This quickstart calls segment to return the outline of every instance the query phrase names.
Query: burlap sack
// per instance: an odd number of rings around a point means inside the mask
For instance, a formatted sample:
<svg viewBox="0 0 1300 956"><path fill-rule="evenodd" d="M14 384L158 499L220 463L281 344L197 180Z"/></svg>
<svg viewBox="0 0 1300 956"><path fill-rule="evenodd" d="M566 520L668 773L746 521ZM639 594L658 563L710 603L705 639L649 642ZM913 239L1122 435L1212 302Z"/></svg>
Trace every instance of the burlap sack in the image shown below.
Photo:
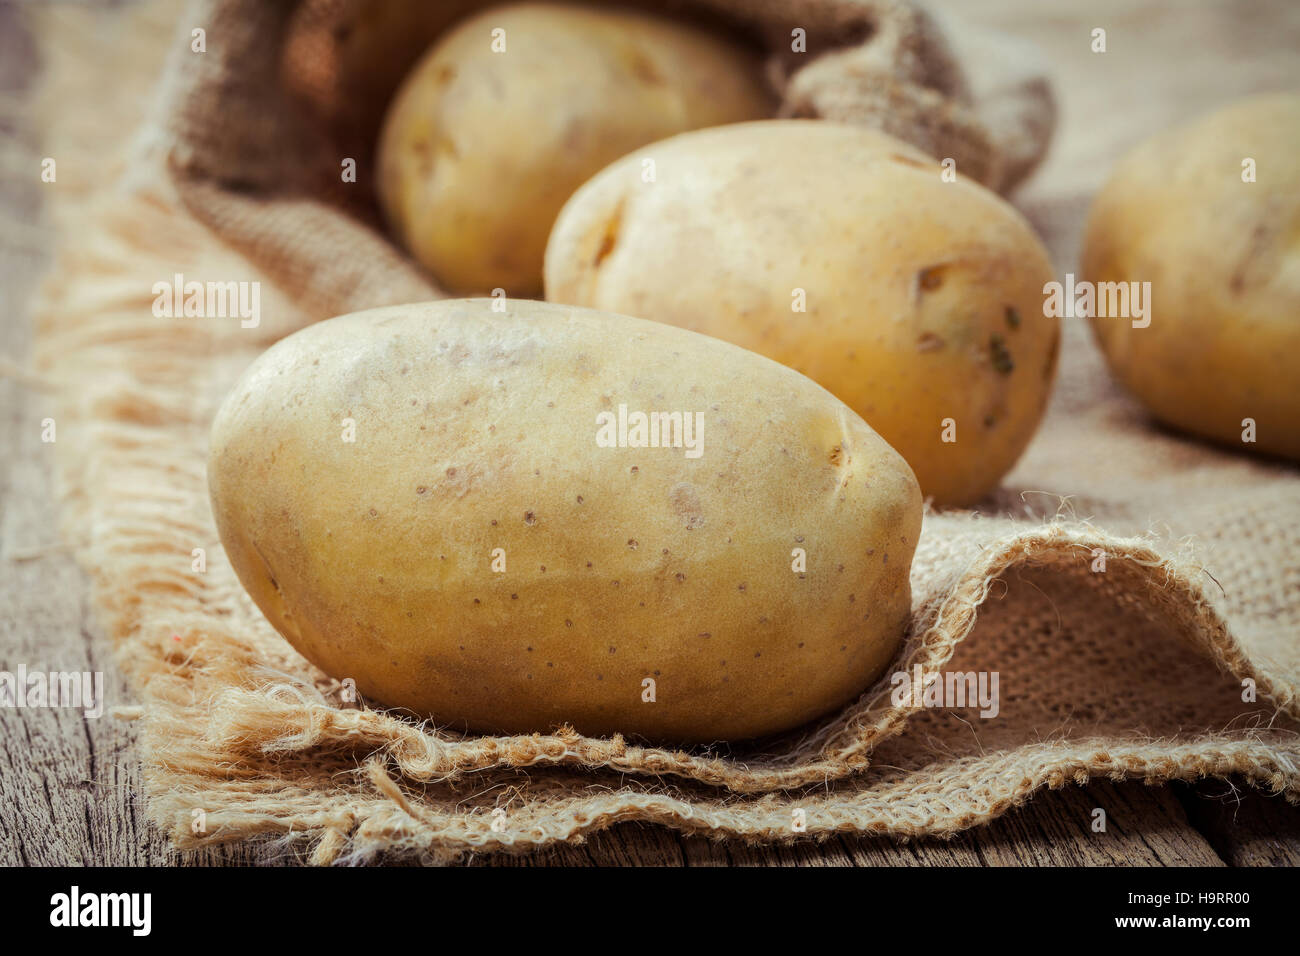
<svg viewBox="0 0 1300 956"><path fill-rule="evenodd" d="M225 2L197 4L177 25L153 6L76 37L64 22L47 48L44 141L71 174L50 200L61 251L36 304L37 373L60 390L59 487L67 534L93 580L95 606L133 687L150 812L181 847L274 833L312 840L315 862L352 861L409 850L443 862L468 851L532 847L633 819L734 838L777 841L842 831L943 836L996 817L1035 792L1100 775L1156 781L1232 775L1300 801L1300 529L1300 483L1293 469L1222 452L1158 431L1111 384L1079 324L1067 323L1059 388L1039 439L1002 491L976 511L928 513L913 570L914 624L892 672L999 672L1000 714L894 705L885 680L840 714L774 741L680 753L560 731L531 737L461 737L381 711L342 705L338 686L305 662L267 624L236 582L214 532L205 485L206 431L215 406L244 365L279 336L331 314L437 294L366 219L365 203L335 187L339 142L364 147L365 113L339 92L338 33L321 25L358 5ZM788 111L877 121L1003 186L1032 167L1052 122L1037 80L965 82L940 38L912 8L895 2L701 0L691 5L784 43L792 20L849 42L800 71L774 56ZM229 320L154 318L152 285L179 272L191 280L262 280L262 325L248 330ZM144 92L159 50L170 51L159 98L105 121L99 93L116 70L117 90ZM1053 250L1070 249L1078 208L1044 224ZM1003 91L988 115L962 105L966 88ZM110 150L134 118L146 119L126 150ZM192 28L206 28L209 54L189 53ZM192 572L192 549L206 549L206 572Z"/></svg>

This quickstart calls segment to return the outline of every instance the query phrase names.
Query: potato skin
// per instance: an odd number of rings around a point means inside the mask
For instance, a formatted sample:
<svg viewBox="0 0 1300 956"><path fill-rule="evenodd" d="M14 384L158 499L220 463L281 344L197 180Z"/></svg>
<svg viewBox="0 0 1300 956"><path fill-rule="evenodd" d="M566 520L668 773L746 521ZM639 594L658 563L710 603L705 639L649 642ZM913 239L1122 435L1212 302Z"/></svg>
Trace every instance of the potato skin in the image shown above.
<svg viewBox="0 0 1300 956"><path fill-rule="evenodd" d="M695 27L633 11L588 9L554 4L531 3L485 11L450 31L415 67L390 106L378 148L378 192L391 229L407 249L453 293L486 293L500 287L516 297L540 296L545 245L554 218L569 195L598 169L637 147L681 131L768 116L775 107L754 56ZM491 52L492 30L505 29L506 53Z"/></svg>
<svg viewBox="0 0 1300 956"><path fill-rule="evenodd" d="M249 368L213 421L209 474L213 510L224 547L243 585L274 626L306 657L336 678L352 677L366 697L476 731L532 732L568 723L589 734L625 733L673 743L749 738L790 728L839 707L864 690L892 659L910 618L909 568L921 522L920 493L909 467L880 437L824 390L796 373L731 345L664 325L589 310L523 301L495 314L489 300L455 300L372 310L318 323L277 343ZM633 411L698 411L704 414L703 455L690 460L680 448L598 448L595 416L624 402ZM806 574L792 571L794 548L806 549ZM656 702L642 702L644 678L657 682ZM343 419L355 420L355 443L342 441ZM495 548L505 551L506 573L491 570Z"/></svg>
<svg viewBox="0 0 1300 956"><path fill-rule="evenodd" d="M1161 422L1235 448L1300 459L1300 388L1296 387L1300 334L1300 93L1256 96L1157 135L1137 147L1120 162L1090 209L1083 249L1081 277L1093 282L1151 282L1150 325L1139 329L1123 318L1094 317L1090 324L1114 374ZM1256 183L1242 182L1244 159L1256 160ZM1243 442L1243 419L1256 422L1256 443Z"/></svg>
<svg viewBox="0 0 1300 956"><path fill-rule="evenodd" d="M659 320L722 338L782 362L819 382L858 413L910 463L925 494L942 504L969 504L992 489L1018 458L1038 426L1054 375L1060 323L1043 315L1043 285L1053 277L1046 252L1018 213L996 195L965 179L944 183L936 160L880 132L819 121L766 121L688 133L654 144L602 171L572 197L557 220L546 254L546 298ZM656 160L658 181L643 185L637 167L643 154ZM955 441L944 441L944 420L955 423ZM806 295L806 312L795 311L797 289Z"/></svg>

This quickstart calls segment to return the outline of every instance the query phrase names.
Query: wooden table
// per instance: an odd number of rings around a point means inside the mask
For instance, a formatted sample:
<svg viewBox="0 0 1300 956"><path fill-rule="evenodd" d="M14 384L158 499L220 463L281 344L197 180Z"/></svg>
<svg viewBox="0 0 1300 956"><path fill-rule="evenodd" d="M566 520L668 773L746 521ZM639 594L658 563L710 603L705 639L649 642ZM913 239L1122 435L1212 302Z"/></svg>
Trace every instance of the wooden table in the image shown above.
<svg viewBox="0 0 1300 956"><path fill-rule="evenodd" d="M564 846L526 857L473 858L474 865L1046 865L1295 865L1300 863L1300 814L1284 802L1216 780L1193 786L1103 782L1039 795L1028 806L950 841L926 840L900 844L885 839L836 837L825 843L766 849L679 836L666 829L628 824L598 835L582 846ZM1229 4L1090 3L1085 16L1065 17L1056 5L983 0L962 6L963 11L1039 42L1058 70L1064 117L1054 156L1021 195L1022 204L1062 200L1056 185L1068 178L1081 197L1095 187L1114 157L1099 156L1087 122L1128 125L1136 141L1148 126L1164 124L1255 89L1297 86L1295 51L1300 47L1300 8L1288 2L1236 6ZM2 709L0 721L0 864L237 865L295 865L301 858L270 846L242 844L178 854L146 820L133 725L108 719L84 720L74 711ZM111 703L131 698L89 611L83 574L59 542L57 513L52 497L51 446L40 442L40 422L49 412L43 395L6 376L0 381L0 649L0 667L105 672ZM39 226L41 187L36 166L18 171L8 162L0 190L0 319L7 357L24 358L32 341L24 304L49 256ZM0 5L0 100L21 98L35 65L33 46L10 6ZM1164 54L1144 61L1090 59L1079 52L1093 22L1109 29L1111 48L1118 51L1140 34ZM1141 85L1145 99L1137 109L1111 109L1119 93L1114 71L1127 71L1126 83ZM1092 810L1106 809L1107 832L1091 833ZM1 119L0 132L12 145L23 133Z"/></svg>

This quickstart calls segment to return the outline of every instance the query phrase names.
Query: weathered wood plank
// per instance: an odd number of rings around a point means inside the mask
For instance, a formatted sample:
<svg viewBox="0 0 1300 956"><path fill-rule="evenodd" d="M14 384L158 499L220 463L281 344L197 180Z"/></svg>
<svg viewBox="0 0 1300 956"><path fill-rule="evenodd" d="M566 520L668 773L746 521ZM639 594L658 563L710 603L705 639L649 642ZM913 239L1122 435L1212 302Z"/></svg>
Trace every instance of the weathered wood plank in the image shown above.
<svg viewBox="0 0 1300 956"><path fill-rule="evenodd" d="M1174 790L1192 824L1223 859L1231 866L1300 866L1300 808L1289 804L1281 796L1266 796L1252 790L1243 790L1225 781L1209 780L1190 787L1179 787Z"/></svg>

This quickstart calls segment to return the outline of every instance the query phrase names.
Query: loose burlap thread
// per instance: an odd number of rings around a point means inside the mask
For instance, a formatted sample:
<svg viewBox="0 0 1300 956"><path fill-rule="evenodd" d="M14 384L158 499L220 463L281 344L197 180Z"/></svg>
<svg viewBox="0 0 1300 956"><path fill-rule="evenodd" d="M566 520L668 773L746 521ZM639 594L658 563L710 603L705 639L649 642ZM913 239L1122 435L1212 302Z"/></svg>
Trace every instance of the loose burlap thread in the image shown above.
<svg viewBox="0 0 1300 956"><path fill-rule="evenodd" d="M209 512L205 476L207 429L216 406L241 369L276 338L330 314L437 295L429 280L390 246L364 208L317 174L350 136L364 149L364 112L336 95L341 65L314 78L302 63L321 62L322 24L363 4L253 5L235 1L198 4L177 25L155 6L103 17L123 31L114 45L99 31L73 33L78 13L43 26L48 70L40 113L64 180L49 209L60 241L57 262L35 305L38 373L61 390L58 483L66 533L91 576L95 608L137 695L149 812L180 847L266 835L310 839L313 863L362 861L396 851L448 862L468 851L531 848L634 819L755 842L796 839L792 810L802 809L808 838L846 831L906 836L949 835L994 818L1042 789L1104 777L1160 781L1232 776L1300 801L1300 529L1300 483L1292 469L1214 450L1156 430L1109 383L1081 327L1068 323L1058 395L1034 448L1000 494L973 512L928 512L913 569L914 623L892 672L999 672L1000 713L895 706L885 681L826 721L759 744L675 752L561 729L529 737L464 737L398 714L343 704L339 685L302 660L252 606L223 556ZM812 0L755 5L748 23L757 37L788 36L789 11L848 40L799 72L772 57L787 113L879 122L937 154L966 150L958 165L1002 186L1032 167L1051 125L1033 79L1014 86L1026 109L994 111L1017 119L995 130L965 101L970 84L940 36L906 4ZM188 279L262 281L262 324L152 317L152 285L180 272ZM170 50L160 95L97 131L93 91L112 67L142 94L151 88L138 63ZM211 59L188 55L189 30L206 27ZM713 0L687 7L733 17L748 4ZM108 150L138 118L140 130L126 150ZM206 549L206 572L191 571L192 548ZM1045 224L1051 230L1077 227L1077 216Z"/></svg>

